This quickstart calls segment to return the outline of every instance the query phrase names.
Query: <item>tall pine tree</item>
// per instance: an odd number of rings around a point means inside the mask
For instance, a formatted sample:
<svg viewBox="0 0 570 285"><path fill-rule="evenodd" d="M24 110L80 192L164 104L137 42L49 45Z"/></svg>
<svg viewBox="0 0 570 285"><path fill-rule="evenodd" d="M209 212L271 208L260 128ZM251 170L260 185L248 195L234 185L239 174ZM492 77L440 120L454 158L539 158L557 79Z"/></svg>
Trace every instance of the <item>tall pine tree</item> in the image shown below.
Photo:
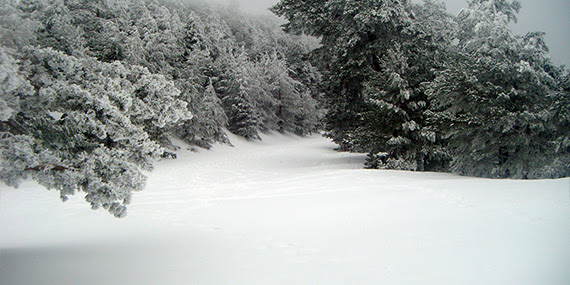
<svg viewBox="0 0 570 285"><path fill-rule="evenodd" d="M521 4L517 1L493 0L469 1L469 7L457 15L459 45L450 51L451 58L429 87L430 98L433 102L432 109L437 115L443 134L449 138L448 148L453 157L451 171L462 174L489 177L542 178L569 175L568 151L557 151L560 140L560 127L556 114L561 115L560 111L553 111L553 104L567 96L560 85L563 70L554 66L548 56L548 51L541 33L530 33L522 37L515 36L507 25L514 20Z"/></svg>
<svg viewBox="0 0 570 285"><path fill-rule="evenodd" d="M312 53L312 58L325 72L325 92L328 110L326 121L327 134L344 150L370 152L368 166L419 170L439 168L445 163L445 154L436 144L437 139L423 114L428 107L427 97L421 84L432 79L435 61L433 41L431 31L424 29L415 16L417 12L409 1L384 1L376 0L354 1L307 1L283 0L272 8L275 13L286 18L285 30L294 33L304 33L321 38L321 47Z"/></svg>

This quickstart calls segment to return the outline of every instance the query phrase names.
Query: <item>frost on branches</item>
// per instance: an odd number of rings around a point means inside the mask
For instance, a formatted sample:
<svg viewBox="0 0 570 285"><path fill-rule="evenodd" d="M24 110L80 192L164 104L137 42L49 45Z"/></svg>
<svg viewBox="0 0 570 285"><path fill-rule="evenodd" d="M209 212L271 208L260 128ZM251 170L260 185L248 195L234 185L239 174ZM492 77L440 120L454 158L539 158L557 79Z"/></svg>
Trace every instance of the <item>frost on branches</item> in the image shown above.
<svg viewBox="0 0 570 285"><path fill-rule="evenodd" d="M162 76L152 75L146 69L135 67L129 69L118 62L110 64L87 58L80 59L51 49L28 48L23 55L23 71L33 88L32 93L19 97L21 110L7 122L2 138L2 167L0 177L6 184L16 186L23 178L31 178L48 188L58 190L62 199L79 191L86 193L85 198L95 210L101 206L117 217L126 216L126 206L130 203L132 192L144 189L146 178L143 172L152 169L153 161L161 155L163 151L159 144L151 139L149 133L155 135L165 128L190 117L185 103L175 98L180 92Z"/></svg>
<svg viewBox="0 0 570 285"><path fill-rule="evenodd" d="M30 178L49 188L58 190L62 199L79 191L86 193L86 198L93 208L105 208L118 217L122 217L133 192L144 188L147 172L159 156L176 157L171 153L164 153L163 147L173 151L179 149L170 140L175 136L189 143L209 148L215 142L228 143L226 129L251 139L259 139L258 131L279 130L305 134L315 130L321 118L317 103L316 85L320 74L300 57L308 50L303 39L285 34L276 23L243 15L236 11L208 7L204 2L127 0L97 1L6 0L0 2L0 130L1 159L0 180L11 186L17 186L23 179ZM279 74L267 74L272 67L278 68ZM281 117L288 124L278 124Z"/></svg>

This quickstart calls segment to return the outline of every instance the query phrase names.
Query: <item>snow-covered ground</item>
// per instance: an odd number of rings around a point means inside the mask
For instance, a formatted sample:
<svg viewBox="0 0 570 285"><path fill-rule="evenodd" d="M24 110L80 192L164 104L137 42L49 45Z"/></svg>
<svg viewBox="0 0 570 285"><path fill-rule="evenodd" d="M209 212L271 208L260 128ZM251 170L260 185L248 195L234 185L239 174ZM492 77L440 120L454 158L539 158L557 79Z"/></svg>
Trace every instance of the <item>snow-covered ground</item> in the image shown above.
<svg viewBox="0 0 570 285"><path fill-rule="evenodd" d="M330 141L317 135L307 138L284 135L267 135L262 142L248 142L232 137L235 147L219 146L210 151L180 151L177 160L162 160L151 174L146 191L136 193L126 219L116 219L103 211L94 211L78 196L65 203L60 202L57 195L29 182L17 190L0 185L0 284L570 284L570 179L533 181L493 180L462 177L447 174L362 170L363 155L334 152Z"/></svg>

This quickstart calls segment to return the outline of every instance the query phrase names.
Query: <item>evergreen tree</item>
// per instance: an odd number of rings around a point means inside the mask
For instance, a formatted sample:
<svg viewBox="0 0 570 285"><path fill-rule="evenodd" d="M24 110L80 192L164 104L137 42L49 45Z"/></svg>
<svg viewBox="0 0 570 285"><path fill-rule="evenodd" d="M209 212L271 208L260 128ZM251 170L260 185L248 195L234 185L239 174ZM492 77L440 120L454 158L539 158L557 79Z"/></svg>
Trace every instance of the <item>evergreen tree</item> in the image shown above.
<svg viewBox="0 0 570 285"><path fill-rule="evenodd" d="M430 97L433 102L432 109L437 115L445 136L449 137L448 149L454 154L450 170L462 174L489 177L537 178L568 175L568 152L553 152L553 145L560 133L551 109L554 102L566 96L559 85L562 71L552 65L541 33L530 33L523 37L514 36L508 26L509 22L516 21L516 14L520 8L519 1L489 0L469 1L469 8L462 11L457 18L459 25L458 36L459 44L456 50L451 50L452 58L446 62L446 67L430 85Z"/></svg>
<svg viewBox="0 0 570 285"><path fill-rule="evenodd" d="M267 117L275 113L265 112L272 109L263 106L270 105L274 105L270 96L266 93L266 89L261 86L260 78L256 74L255 66L249 60L249 58L243 48L235 48L226 53L222 53L220 57L217 61L221 68L217 81L216 88L222 100L224 110L228 118L228 130L235 134L242 136L248 139L259 139L258 130L266 130L266 122L271 119ZM264 121L260 121L263 117Z"/></svg>
<svg viewBox="0 0 570 285"><path fill-rule="evenodd" d="M118 217L124 216L133 191L143 190L146 179L144 172L152 168L153 161L162 154L162 148L154 141L146 130L152 131L172 125L189 116L184 103L175 99L177 90L162 77L153 76L143 69L130 70L120 63L106 64L88 58L80 59L49 49L29 48L22 56L24 63L23 71L35 89L34 94L20 97L20 110L9 119L10 123L2 138L2 167L0 177L7 185L17 185L21 179L31 178L48 188L58 190L63 200L79 191L86 193L85 198L94 209L102 207Z"/></svg>
<svg viewBox="0 0 570 285"><path fill-rule="evenodd" d="M285 30L296 33L304 33L321 38L322 47L316 50L311 57L326 71L325 88L328 111L326 119L327 134L344 150L370 152L369 167L383 167L419 170L435 168L444 164L445 157L439 147L433 145L437 141L423 113L428 107L426 95L421 85L433 77L431 70L434 66L434 47L432 37L415 18L412 5L407 1L383 1L377 0L355 1L307 1L283 0L271 10L290 21L285 25Z"/></svg>
<svg viewBox="0 0 570 285"><path fill-rule="evenodd" d="M289 70L287 62L283 59L274 51L273 53L264 55L258 64L258 69L260 69L263 75L263 81L268 83L267 87L268 91L276 101L274 112L276 121L272 127L281 131L287 131L302 135L318 129L320 118L317 101L311 97L310 90L303 88L303 84L294 79L290 76L291 70Z"/></svg>
<svg viewBox="0 0 570 285"><path fill-rule="evenodd" d="M20 47L37 44L35 34L37 30L41 27L41 23L31 17L21 17L22 12L27 10L34 11L34 4L30 3L28 8L25 1L13 0L7 0L0 3L0 44L5 47L13 49L16 49Z"/></svg>
<svg viewBox="0 0 570 285"><path fill-rule="evenodd" d="M243 98L246 96L244 88L240 86L240 91L236 97L229 97L225 98L224 103L229 110L226 112L229 118L228 129L233 133L241 136L249 140L259 140L258 128L259 124L258 116L255 112L253 106Z"/></svg>
<svg viewBox="0 0 570 285"><path fill-rule="evenodd" d="M117 0L99 1L77 0L7 0L0 3L0 145L0 180L11 186L17 186L20 181L28 178L59 192L62 199L79 191L86 193L86 200L95 208L103 207L119 218L124 216L133 191L143 190L146 179L145 175L157 158L164 154L164 148L177 149L170 140L175 134L188 142L208 147L215 142L228 142L224 128L251 139L259 139L258 132L278 128L277 104L279 100L273 92L280 88L284 93L280 102L286 118L296 117L290 128L301 134L313 130L315 86L319 76L312 66L300 60L304 43L302 38L293 38L279 31L274 24L253 20L234 11L209 8L206 3L159 0ZM262 55L277 49L284 58L266 60ZM273 63L280 72L278 77L269 76L268 70ZM299 72L294 72L285 66L292 63ZM305 107L298 99L309 101Z"/></svg>
<svg viewBox="0 0 570 285"><path fill-rule="evenodd" d="M9 120L20 110L20 97L29 96L32 92L32 87L18 71L19 67L16 60L11 56L7 49L0 47L0 121L4 124L9 124Z"/></svg>
<svg viewBox="0 0 570 285"><path fill-rule="evenodd" d="M37 38L38 44L42 47L49 47L63 52L68 55L81 56L85 54L85 47L84 34L82 30L79 26L75 25L74 20L69 9L63 0L48 0L44 1L38 0L22 1L20 8L29 13L42 24L37 31Z"/></svg>
<svg viewBox="0 0 570 285"><path fill-rule="evenodd" d="M176 134L180 136L186 142L206 148L210 148L214 142L230 143L223 129L227 124L228 119L222 107L222 103L217 94L210 80L201 97L199 100L193 100L193 104L196 104L192 108L194 117L177 128ZM198 89L193 91L194 94L199 93ZM199 95L193 95L196 99Z"/></svg>

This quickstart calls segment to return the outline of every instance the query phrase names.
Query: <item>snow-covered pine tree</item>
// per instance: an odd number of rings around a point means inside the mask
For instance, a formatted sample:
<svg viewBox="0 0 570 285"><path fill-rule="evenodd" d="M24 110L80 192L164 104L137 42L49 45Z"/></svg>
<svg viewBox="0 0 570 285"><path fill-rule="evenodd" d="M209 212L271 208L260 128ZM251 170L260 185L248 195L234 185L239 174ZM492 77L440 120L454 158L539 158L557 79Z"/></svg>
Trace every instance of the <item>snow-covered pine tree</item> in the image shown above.
<svg viewBox="0 0 570 285"><path fill-rule="evenodd" d="M192 119L179 126L175 133L186 142L206 148L210 148L214 142L230 143L223 129L227 124L228 119L222 107L222 103L217 94L210 79L208 84L203 92L194 89L191 96L196 99L192 99L192 104L196 104L191 108L194 115Z"/></svg>
<svg viewBox="0 0 570 285"><path fill-rule="evenodd" d="M260 139L258 132L267 128L264 121L271 121L269 116L273 115L271 107L265 107L272 104L272 99L263 86L254 64L250 61L244 49L235 47L228 51L221 53L217 61L220 69L215 87L222 101L223 107L228 119L228 129L233 133L244 137L248 139Z"/></svg>
<svg viewBox="0 0 570 285"><path fill-rule="evenodd" d="M342 1L306 1L286 0L279 3L271 9L277 15L285 17L289 22L284 25L285 31L296 34L304 33L316 37L321 37L321 47L313 52L312 56L314 64L321 67L325 74L325 95L328 101L327 126L328 135L344 150L357 150L359 146L354 133L361 121L360 117L364 107L361 92L366 75L370 68L365 66L370 62L371 56L363 55L363 49L350 49L347 44L354 44L349 40L353 36L358 37L357 33L360 27L356 24L359 4L370 4L369 1L350 2Z"/></svg>
<svg viewBox="0 0 570 285"><path fill-rule="evenodd" d="M258 68L263 73L263 81L267 83L268 92L278 101L274 111L277 120L272 128L281 131L286 131L298 134L303 135L316 130L319 125L320 118L318 110L318 103L311 95L310 90L304 88L301 83L290 76L292 72L284 58L274 51L272 53L263 55L257 64Z"/></svg>
<svg viewBox="0 0 570 285"><path fill-rule="evenodd" d="M174 83L161 74L152 74L145 68L134 66L131 69L131 73L128 78L133 84L135 89L134 93L136 100L133 101L132 109L127 114L131 116L131 121L136 124L144 127L145 132L149 134L152 140L159 142L164 145L170 145L169 137L172 131L178 122L191 119L191 116L187 108L187 103L181 100L180 95L181 91L177 88Z"/></svg>
<svg viewBox="0 0 570 285"><path fill-rule="evenodd" d="M56 0L50 1L32 0L30 1L21 1L19 7L21 11L37 20L42 24L37 31L37 44L41 47L49 47L63 52L68 55L81 56L85 54L85 46L84 33L82 29L74 23L74 18L71 13L65 2Z"/></svg>
<svg viewBox="0 0 570 285"><path fill-rule="evenodd" d="M0 44L5 47L14 49L25 46L36 44L35 32L42 26L40 22L30 17L21 17L22 11L27 9L19 0L7 0L0 3L0 23ZM34 8L27 8L32 10Z"/></svg>
<svg viewBox="0 0 570 285"><path fill-rule="evenodd" d="M463 10L457 17L459 26L458 35L459 43L456 49L449 50L451 57L446 66L428 88L433 110L437 117L444 135L449 138L448 150L452 152L451 170L460 174L490 177L534 178L558 177L568 175L568 153L553 151L556 139L552 134L560 134L552 109L555 102L564 98L560 85L562 70L553 66L548 57L548 51L540 33L530 33L523 37L515 37L507 24L515 20L521 4L517 1L493 0L469 1L469 8Z"/></svg>
<svg viewBox="0 0 570 285"><path fill-rule="evenodd" d="M566 70L560 81L562 89L560 92L555 93L553 101L554 102L549 110L551 114L552 121L556 131L552 133L552 138L550 141L553 159L552 164L543 166L542 173L550 173L542 176L559 177L570 177L570 71Z"/></svg>
<svg viewBox="0 0 570 285"><path fill-rule="evenodd" d="M228 129L233 133L249 140L258 140L260 139L258 131L259 122L258 117L250 103L245 100L244 89L240 88L239 96L233 97L226 97L224 100L224 105L229 106L226 112L228 115Z"/></svg>
<svg viewBox="0 0 570 285"><path fill-rule="evenodd" d="M32 93L33 88L27 81L19 71L19 67L16 60L12 56L6 48L0 46L0 120L3 125L3 129L8 127L3 124L10 124L9 120L20 110L20 98L28 96Z"/></svg>
<svg viewBox="0 0 570 285"><path fill-rule="evenodd" d="M130 202L133 191L143 190L146 179L144 172L152 168L153 161L162 154L162 148L152 140L146 130L156 130L176 124L189 116L185 103L176 99L177 90L164 77L151 75L147 70L138 68L132 70L117 62L110 64L102 63L89 58L76 58L51 49L28 48L22 55L22 70L35 90L31 96L20 96L20 111L9 119L13 124L2 134L2 166L0 177L7 185L16 186L22 179L31 178L47 188L58 190L62 199L79 191L86 193L85 198L95 210L101 206L117 217L123 217L126 213L126 207Z"/></svg>
<svg viewBox="0 0 570 285"><path fill-rule="evenodd" d="M227 117L222 107L222 103L212 83L212 76L218 76L214 62L219 56L219 48L225 46L224 44L216 46L212 35L207 32L208 27L197 13L191 11L187 16L186 22L183 27L179 41L183 49L183 53L179 62L172 65L178 67L180 78L176 80L177 84L182 91L184 98L193 114L193 118L177 128L176 134L188 143L195 144L201 147L210 148L214 142L230 143L223 129L227 126ZM209 26L216 25L210 21Z"/></svg>
<svg viewBox="0 0 570 285"><path fill-rule="evenodd" d="M124 59L125 55L122 43L125 34L119 32L120 28L116 16L107 5L107 1L94 1L77 0L73 1L67 1L63 2L67 11L65 14L69 17L71 24L83 32L80 34L85 54L96 58L101 61L110 62ZM51 47L60 50L56 45Z"/></svg>
<svg viewBox="0 0 570 285"><path fill-rule="evenodd" d="M431 32L423 28L414 15L415 11L410 1L383 1L377 0L355 1L312 1L282 0L272 10L289 21L285 26L286 30L295 33L304 33L321 38L321 47L311 54L314 61L325 70L325 94L328 105L326 124L328 135L344 150L371 152L369 167L386 167L419 170L441 168L445 158L440 147L434 146L436 139L430 125L426 124L424 112L429 105L421 84L432 79L435 58Z"/></svg>
<svg viewBox="0 0 570 285"><path fill-rule="evenodd" d="M179 40L183 48L183 52L181 60L179 62L180 67L183 71L181 75L181 79L189 79L190 81L202 86L206 84L209 84L210 78L207 73L213 64L216 56L213 51L215 47L210 36L206 31L206 27L199 16L195 13L191 12L181 32L181 37Z"/></svg>
<svg viewBox="0 0 570 285"><path fill-rule="evenodd" d="M58 190L62 198L79 191L87 192L86 200L95 208L104 207L117 216L123 216L132 192L143 188L145 180L144 174L169 143L173 128L187 127L181 134L200 139L203 144L226 140L223 128L227 122L230 130L255 139L259 130L277 128L276 101L259 65L259 54L277 49L283 54L292 54L283 61L296 61L297 81L301 83L297 91L313 90L318 77L307 63L299 64L301 52L289 52L305 43L302 39L294 39L282 33L275 34L274 25L252 20L234 11L226 15L201 3L160 0L155 1L133 0L93 1L83 0L8 0L0 2L0 20L2 95L0 100L2 165L0 179L10 185L17 185L22 179L32 178L49 188ZM246 27L234 26L234 32L227 23L231 13L245 19ZM296 108L302 121L311 116L310 109ZM235 36L236 32L256 34L240 42ZM255 53L255 58L248 57L249 52ZM299 129L311 125L302 123Z"/></svg>

